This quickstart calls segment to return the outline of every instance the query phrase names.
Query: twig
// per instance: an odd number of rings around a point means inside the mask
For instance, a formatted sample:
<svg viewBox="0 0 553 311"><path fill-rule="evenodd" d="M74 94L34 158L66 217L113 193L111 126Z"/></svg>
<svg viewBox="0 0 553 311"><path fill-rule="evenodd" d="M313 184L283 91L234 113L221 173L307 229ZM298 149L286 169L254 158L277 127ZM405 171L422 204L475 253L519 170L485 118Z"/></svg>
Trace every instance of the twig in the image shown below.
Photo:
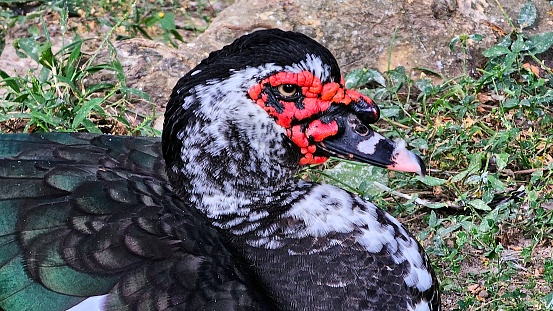
<svg viewBox="0 0 553 311"><path fill-rule="evenodd" d="M535 169L530 169L515 171L513 171L513 174L530 174L535 172L541 169L542 168L533 168Z"/></svg>
<svg viewBox="0 0 553 311"><path fill-rule="evenodd" d="M422 218L428 214L425 211L424 213L420 213L411 218L407 219L408 220L403 220L403 223L410 223L414 221L415 220Z"/></svg>
<svg viewBox="0 0 553 311"><path fill-rule="evenodd" d="M408 129L412 127L407 126L393 120L386 118L385 117L386 122L390 123L396 126L404 129Z"/></svg>
<svg viewBox="0 0 553 311"><path fill-rule="evenodd" d="M530 169L515 171L511 172L514 174L530 174L540 170L548 171L547 167L541 167L543 168L538 168Z"/></svg>
<svg viewBox="0 0 553 311"><path fill-rule="evenodd" d="M383 190L390 193L391 194L408 200L412 200L413 196L408 195L392 189L380 183L375 181L374 185ZM427 207L431 207L431 202L419 198L415 198L414 202L420 205Z"/></svg>

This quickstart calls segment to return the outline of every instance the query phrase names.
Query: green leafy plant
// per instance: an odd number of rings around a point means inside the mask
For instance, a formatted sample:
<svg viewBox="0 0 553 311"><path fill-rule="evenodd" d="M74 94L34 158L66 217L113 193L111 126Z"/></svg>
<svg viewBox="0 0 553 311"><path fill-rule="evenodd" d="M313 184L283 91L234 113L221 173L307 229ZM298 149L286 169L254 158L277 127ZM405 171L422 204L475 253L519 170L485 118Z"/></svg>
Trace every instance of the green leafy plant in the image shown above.
<svg viewBox="0 0 553 311"><path fill-rule="evenodd" d="M479 34L460 34L462 35L455 36L450 42L449 47L451 51L453 51L457 43L460 43L461 45L462 50L463 54L463 72L466 76L467 72L467 48L469 40L471 40L477 42L481 41L483 38L483 36Z"/></svg>
<svg viewBox="0 0 553 311"><path fill-rule="evenodd" d="M544 63L540 54L553 47L553 32L529 36L524 30L533 25L537 18L535 6L528 0L522 7L515 22L509 21L513 30L483 52L488 61L475 75L469 76L466 61L471 47L479 44L484 37L477 34L465 34L454 37L448 46L453 50L460 46L463 57L463 75L448 79L424 68L417 68L423 72L439 76L443 82L437 83L425 77L415 82L402 66L382 73L369 69L356 69L345 77L347 87L357 88L377 101L384 121L376 124L376 129L390 137L402 136L410 147L421 153L430 168L429 176L423 178L404 175L400 178L383 178L386 187L375 193L365 192L375 185L369 175L362 180L371 184L362 186L355 171L340 170L336 175L333 165L320 173L324 176L330 174L334 183L367 196L396 215L405 219L423 218L426 226L418 235L435 264L446 297L456 302L451 308L457 310L549 310L553 304L551 289L551 262L535 254L541 252L553 253L549 246L553 237L553 109L552 72ZM418 194L412 194L414 188Z"/></svg>
<svg viewBox="0 0 553 311"><path fill-rule="evenodd" d="M179 45L171 38L173 38L184 43L184 40L177 30L175 23L175 14L172 12L167 12L147 13L150 14L143 17L140 9L136 6L133 6L133 14L130 20L125 20L120 24L130 30L131 37L135 37L138 32L147 39L154 40L148 32L148 29L157 25L162 29L162 37L165 42L169 42L172 46L176 47ZM130 36L120 36L120 39Z"/></svg>
<svg viewBox="0 0 553 311"><path fill-rule="evenodd" d="M46 37L45 42L40 43L31 38L20 38L15 44L19 54L24 57L31 57L38 66L24 77L12 77L7 73L0 70L0 76L3 86L7 87L8 92L0 103L0 108L3 112L0 117L0 122L15 118L28 119L25 130L46 131L78 131L101 132L103 120L111 118L120 122L130 130L131 125L123 116L125 103L132 97L149 100L149 96L143 92L126 86L126 81L121 64L114 56L116 54L111 45L105 40L108 49L112 57L109 63L95 63L99 48L94 55L87 55L81 49L86 40L78 39L71 43L63 46L60 51L54 52L46 25L43 22L43 30ZM84 82L93 75L101 71L111 72L116 79L117 83L97 83L89 86ZM110 115L105 111L108 106L115 107L119 110L119 115ZM63 25L67 19L67 9L61 17ZM140 127L147 132L153 132L146 127Z"/></svg>

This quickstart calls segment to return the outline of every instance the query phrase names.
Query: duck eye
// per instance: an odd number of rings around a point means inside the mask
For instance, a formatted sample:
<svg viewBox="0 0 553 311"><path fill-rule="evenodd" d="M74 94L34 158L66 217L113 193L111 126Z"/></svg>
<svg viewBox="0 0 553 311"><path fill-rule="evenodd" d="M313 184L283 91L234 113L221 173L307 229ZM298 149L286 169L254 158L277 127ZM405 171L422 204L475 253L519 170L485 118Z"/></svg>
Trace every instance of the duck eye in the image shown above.
<svg viewBox="0 0 553 311"><path fill-rule="evenodd" d="M281 84L283 85L279 85L277 89L281 96L286 97L292 97L297 94L298 90L299 90L298 86L291 84Z"/></svg>

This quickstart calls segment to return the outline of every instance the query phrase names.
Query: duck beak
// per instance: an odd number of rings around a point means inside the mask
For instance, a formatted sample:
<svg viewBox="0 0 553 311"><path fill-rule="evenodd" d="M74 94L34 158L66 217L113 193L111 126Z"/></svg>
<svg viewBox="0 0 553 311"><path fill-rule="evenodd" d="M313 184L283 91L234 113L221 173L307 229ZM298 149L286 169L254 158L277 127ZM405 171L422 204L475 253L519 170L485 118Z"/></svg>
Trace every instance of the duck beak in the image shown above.
<svg viewBox="0 0 553 311"><path fill-rule="evenodd" d="M393 141L373 131L369 124L363 124L355 114L351 113L346 116L336 116L338 124L342 130L336 135L328 138L323 141L316 143L317 150L329 155L360 162L366 163L396 171L411 172L417 173L423 177L426 173L426 168L421 158L410 151L406 149L404 140L399 140Z"/></svg>

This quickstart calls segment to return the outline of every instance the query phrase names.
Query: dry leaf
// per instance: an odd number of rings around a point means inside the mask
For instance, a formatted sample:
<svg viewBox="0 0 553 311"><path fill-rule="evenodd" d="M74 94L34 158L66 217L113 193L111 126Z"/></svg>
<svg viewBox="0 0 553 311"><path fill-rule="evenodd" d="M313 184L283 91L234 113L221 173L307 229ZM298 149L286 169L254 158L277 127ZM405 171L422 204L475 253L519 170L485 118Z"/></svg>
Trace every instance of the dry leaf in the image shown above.
<svg viewBox="0 0 553 311"><path fill-rule="evenodd" d="M526 69L532 72L533 74L539 78L540 77L540 73L539 68L529 63L525 63L521 66Z"/></svg>

